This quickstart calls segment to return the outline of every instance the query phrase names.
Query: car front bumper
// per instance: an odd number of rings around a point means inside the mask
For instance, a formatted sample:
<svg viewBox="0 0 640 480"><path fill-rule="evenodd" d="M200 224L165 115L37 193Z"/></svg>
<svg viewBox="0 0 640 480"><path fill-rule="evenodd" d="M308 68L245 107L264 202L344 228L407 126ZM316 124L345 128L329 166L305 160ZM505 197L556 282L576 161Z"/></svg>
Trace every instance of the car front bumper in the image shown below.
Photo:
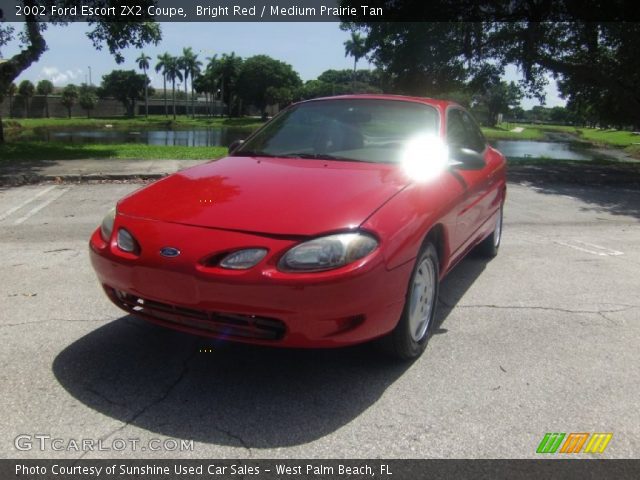
<svg viewBox="0 0 640 480"><path fill-rule="evenodd" d="M315 273L283 273L276 269L277 258L296 243L295 239L220 230L131 218L117 215L114 232L124 226L142 246L138 256L120 251L114 240L105 243L98 228L89 240L91 261L100 282L111 300L124 310L163 326L194 334L236 341L286 347L312 348L342 346L364 342L386 334L393 329L402 312L407 284L412 265L407 264L388 271L379 250L359 263L331 271ZM263 261L249 270L239 271L203 266L203 260L218 252L259 246L270 251ZM180 256L173 258L162 257L159 252L166 245L180 249Z"/></svg>

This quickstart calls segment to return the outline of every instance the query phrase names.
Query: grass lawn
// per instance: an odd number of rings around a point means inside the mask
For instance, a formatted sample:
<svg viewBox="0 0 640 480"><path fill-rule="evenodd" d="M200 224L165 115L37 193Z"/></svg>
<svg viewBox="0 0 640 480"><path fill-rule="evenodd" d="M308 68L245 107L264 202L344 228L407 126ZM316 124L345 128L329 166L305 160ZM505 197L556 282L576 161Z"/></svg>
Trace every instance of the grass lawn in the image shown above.
<svg viewBox="0 0 640 480"><path fill-rule="evenodd" d="M502 124L495 127L483 127L482 130L484 134L489 141L494 140L544 140L544 132L537 126L510 124ZM514 132L513 129L519 127L524 129L520 132Z"/></svg>
<svg viewBox="0 0 640 480"><path fill-rule="evenodd" d="M577 131L582 138L595 143L620 147L640 146L640 136L629 131L609 130L585 128L578 128ZM639 145L633 145L634 143Z"/></svg>
<svg viewBox="0 0 640 480"><path fill-rule="evenodd" d="M175 122L171 116L167 117L163 115L150 115L149 117L139 116L131 118L127 117L101 117L97 118L75 117L70 118L4 119L3 123L7 134L17 130L44 128L103 128L107 125L111 125L113 129L168 129L222 127L245 128L250 131L258 128L264 124L258 117L220 118L198 117L194 119L184 116L178 116Z"/></svg>
<svg viewBox="0 0 640 480"><path fill-rule="evenodd" d="M227 154L228 149L224 147L193 147L171 146L157 146L138 144L70 144L51 142L22 142L11 142L0 146L0 158L4 161L37 160L54 160L104 158L135 159L208 159L219 158Z"/></svg>

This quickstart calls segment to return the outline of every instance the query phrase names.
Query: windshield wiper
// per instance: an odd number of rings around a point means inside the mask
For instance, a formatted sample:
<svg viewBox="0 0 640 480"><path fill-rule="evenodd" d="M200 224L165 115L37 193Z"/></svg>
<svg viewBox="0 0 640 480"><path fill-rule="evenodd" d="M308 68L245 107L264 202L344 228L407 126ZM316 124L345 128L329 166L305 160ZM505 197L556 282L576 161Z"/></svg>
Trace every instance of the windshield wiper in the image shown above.
<svg viewBox="0 0 640 480"><path fill-rule="evenodd" d="M322 154L300 153L288 153L286 154L282 154L281 157L288 158L318 159L327 160L345 161L362 162L367 162L366 160L356 159L348 157L344 157L336 156L328 154Z"/></svg>
<svg viewBox="0 0 640 480"><path fill-rule="evenodd" d="M270 154L265 152L252 150L248 150L246 151L237 151L233 152L231 156L236 156L257 157L276 157L277 155Z"/></svg>

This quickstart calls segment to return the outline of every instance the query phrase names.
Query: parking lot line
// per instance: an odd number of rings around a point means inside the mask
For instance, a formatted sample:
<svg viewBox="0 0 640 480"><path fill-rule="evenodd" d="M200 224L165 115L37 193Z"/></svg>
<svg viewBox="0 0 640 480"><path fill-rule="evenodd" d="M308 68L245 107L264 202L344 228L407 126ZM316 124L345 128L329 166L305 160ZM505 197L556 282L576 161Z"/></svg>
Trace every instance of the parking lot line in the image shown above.
<svg viewBox="0 0 640 480"><path fill-rule="evenodd" d="M0 221L4 220L17 211L34 201L38 198L52 190L57 187L54 185L48 187L43 190L41 190L31 197L14 207L1 214L0 215Z"/></svg>
<svg viewBox="0 0 640 480"><path fill-rule="evenodd" d="M14 222L14 225L18 225L22 223L53 202L69 191L71 187L69 187L59 191L51 197L42 203L33 208L23 216L18 219Z"/></svg>
<svg viewBox="0 0 640 480"><path fill-rule="evenodd" d="M624 252L619 251L593 244L576 240L573 241L573 243L568 243L560 241L555 241L555 243L577 250L581 251L595 255L602 256L616 256L623 255ZM585 248L590 247L592 248Z"/></svg>

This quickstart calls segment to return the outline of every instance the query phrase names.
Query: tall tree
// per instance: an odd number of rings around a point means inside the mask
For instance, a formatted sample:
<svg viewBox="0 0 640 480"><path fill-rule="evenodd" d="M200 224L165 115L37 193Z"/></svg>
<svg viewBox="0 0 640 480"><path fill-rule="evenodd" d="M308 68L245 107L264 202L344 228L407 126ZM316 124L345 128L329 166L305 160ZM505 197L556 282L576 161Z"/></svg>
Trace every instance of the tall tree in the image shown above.
<svg viewBox="0 0 640 480"><path fill-rule="evenodd" d="M636 6L625 0L579 0L514 0L510 2L497 2L493 0L432 0L427 3L417 0L370 0L369 6L384 6L386 17L413 23L393 22L373 22L363 17L343 24L343 28L366 33L368 54L377 65L392 75L395 90L423 94L439 91L436 87L449 80L464 81L477 64L498 61L501 65L516 64L523 74L527 94L542 99L549 74L558 79L561 92L570 102L579 103L605 122L628 123L640 128L640 64L637 60L640 49L640 24ZM468 19L474 22L441 23L436 21ZM420 19L430 19L431 23L419 22Z"/></svg>
<svg viewBox="0 0 640 480"><path fill-rule="evenodd" d="M45 102L45 110L46 116L48 119L50 115L49 112L48 96L53 92L54 87L51 81L45 79L38 82L36 89L37 94L44 96Z"/></svg>
<svg viewBox="0 0 640 480"><path fill-rule="evenodd" d="M196 92L205 94L207 106L207 111L209 115L213 114L213 108L218 82L215 72L215 67L217 60L217 55L212 57L207 57L207 64L204 70L197 74L192 83Z"/></svg>
<svg viewBox="0 0 640 480"><path fill-rule="evenodd" d="M98 91L98 95L103 98L108 97L112 97L120 101L125 108L127 116L135 117L136 102L144 97L145 90L148 89L149 80L147 76L138 74L133 70L115 70L103 76L101 87Z"/></svg>
<svg viewBox="0 0 640 480"><path fill-rule="evenodd" d="M172 93L173 115L173 119L176 120L176 90L175 86L176 80L182 81L183 79L179 62L177 57L169 57L164 71L168 80L172 82Z"/></svg>
<svg viewBox="0 0 640 480"><path fill-rule="evenodd" d="M486 123L492 127L497 124L499 115L507 113L513 108L518 107L523 96L521 89L515 82L507 82L502 80L503 71L499 66L488 64L481 67L469 84L469 89L472 93L472 102L476 105L476 110L483 110L486 115Z"/></svg>
<svg viewBox="0 0 640 480"><path fill-rule="evenodd" d="M155 68L156 73L162 72L163 80L164 107L165 116L168 116L167 95L167 66L172 62L172 57L167 51L163 54L157 56L157 62Z"/></svg>
<svg viewBox="0 0 640 480"><path fill-rule="evenodd" d="M300 78L290 65L265 55L257 55L247 59L242 66L238 81L238 89L245 103L255 105L263 114L270 101L292 98L296 92L302 85Z"/></svg>
<svg viewBox="0 0 640 480"><path fill-rule="evenodd" d="M0 22L0 49L17 37L20 41L19 52L0 63L0 92L5 92L10 84L24 71L40 59L41 55L48 49L44 34L49 24L64 24L73 18L69 15L52 15L48 22L43 22L35 15L40 9L33 7L45 6L51 3L47 0L19 0L15 3L25 7L31 7L25 16L24 29L19 33L15 22ZM124 59L121 51L128 47L142 48L146 44L152 43L157 44L161 37L159 24L155 23L152 15L147 14L147 7L155 4L154 0L138 0L137 5L141 6L142 16L136 17L136 21L118 22L112 22L112 17L97 15L89 25L92 29L87 34L94 47L100 49L106 47L115 58L117 63L122 63ZM104 0L68 0L63 3L69 7L78 6L104 7ZM0 119L0 144L4 142L2 123Z"/></svg>
<svg viewBox="0 0 640 480"><path fill-rule="evenodd" d="M91 111L96 107L98 100L95 87L83 83L80 87L79 91L78 102L81 108L85 110L87 114L87 118L90 118Z"/></svg>
<svg viewBox="0 0 640 480"><path fill-rule="evenodd" d="M79 92L77 87L73 84L69 84L63 89L61 97L61 102L67 109L68 114L68 118L71 118L71 109L75 104L79 96Z"/></svg>
<svg viewBox="0 0 640 480"><path fill-rule="evenodd" d="M344 42L345 50L345 56L351 56L354 58L354 62L352 86L352 92L355 93L356 87L357 62L366 55L367 50L366 48L365 39L356 31L352 31L350 39Z"/></svg>
<svg viewBox="0 0 640 480"><path fill-rule="evenodd" d="M148 56L142 51L140 55L136 60L138 66L143 72L144 75L148 80L147 71L149 68L149 61L152 58ZM145 117L148 117L148 83L145 83L145 92L144 96L145 100Z"/></svg>
<svg viewBox="0 0 640 480"><path fill-rule="evenodd" d="M28 80L22 80L18 86L18 95L22 98L24 107L24 116L26 119L29 115L30 105L30 100L33 96L35 92L35 88L32 82Z"/></svg>
<svg viewBox="0 0 640 480"><path fill-rule="evenodd" d="M179 62L183 75L185 91L185 95L188 99L187 88L189 79L191 79L192 107L192 117L195 114L194 109L193 95L194 91L193 86L193 79L199 72L203 62L198 61L197 55L193 51L191 47L187 47L183 49L183 53L181 57L179 57Z"/></svg>
<svg viewBox="0 0 640 480"><path fill-rule="evenodd" d="M222 54L221 58L216 63L213 69L215 75L218 77L220 86L220 95L223 105L222 117L224 115L224 105L227 105L227 113L230 117L233 103L238 93L238 82L243 63L243 59L233 52L230 54Z"/></svg>

